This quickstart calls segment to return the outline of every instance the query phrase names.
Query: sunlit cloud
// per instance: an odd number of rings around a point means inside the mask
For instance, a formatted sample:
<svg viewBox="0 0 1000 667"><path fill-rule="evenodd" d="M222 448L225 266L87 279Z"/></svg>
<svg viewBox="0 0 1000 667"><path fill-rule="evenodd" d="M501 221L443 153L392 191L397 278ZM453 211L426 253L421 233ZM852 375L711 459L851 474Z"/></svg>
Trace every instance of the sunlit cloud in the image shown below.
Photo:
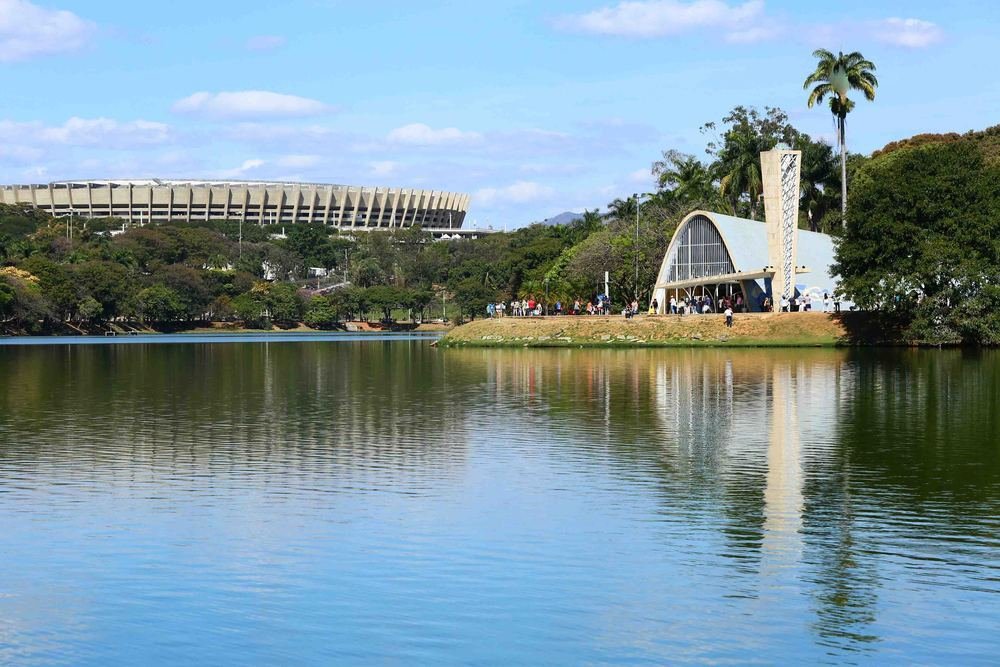
<svg viewBox="0 0 1000 667"><path fill-rule="evenodd" d="M197 115L212 118L228 119L232 118L293 117L313 116L333 111L332 107L320 101L299 96L259 90L210 93L206 92L197 92L174 103L172 110L177 113Z"/></svg>
<svg viewBox="0 0 1000 667"><path fill-rule="evenodd" d="M25 0L0 0L0 62L9 62L25 60L37 56L74 51L87 44L96 32L95 24L69 11L43 8Z"/></svg>

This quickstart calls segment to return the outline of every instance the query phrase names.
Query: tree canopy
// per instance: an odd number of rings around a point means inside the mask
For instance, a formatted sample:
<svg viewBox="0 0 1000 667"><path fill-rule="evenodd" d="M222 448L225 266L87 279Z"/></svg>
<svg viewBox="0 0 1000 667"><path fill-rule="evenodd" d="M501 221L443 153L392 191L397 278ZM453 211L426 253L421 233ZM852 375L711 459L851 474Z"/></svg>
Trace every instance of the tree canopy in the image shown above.
<svg viewBox="0 0 1000 667"><path fill-rule="evenodd" d="M955 140L913 142L878 154L859 170L850 197L845 235L837 247L835 271L841 276L843 291L862 308L882 310L900 319L913 341L1000 344L1000 167L989 160L985 148L995 129Z"/></svg>

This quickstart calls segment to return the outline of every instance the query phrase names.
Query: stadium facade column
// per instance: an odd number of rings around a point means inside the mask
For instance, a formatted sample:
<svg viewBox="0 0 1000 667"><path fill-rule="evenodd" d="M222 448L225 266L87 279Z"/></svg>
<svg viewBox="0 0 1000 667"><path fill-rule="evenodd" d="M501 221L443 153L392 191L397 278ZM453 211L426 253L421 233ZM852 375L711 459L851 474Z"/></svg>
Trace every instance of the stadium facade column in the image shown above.
<svg viewBox="0 0 1000 667"><path fill-rule="evenodd" d="M794 295L797 258L798 216L801 163L801 151L779 147L760 154L764 205L767 230L768 260L774 271L771 297L776 301L783 297L791 299Z"/></svg>

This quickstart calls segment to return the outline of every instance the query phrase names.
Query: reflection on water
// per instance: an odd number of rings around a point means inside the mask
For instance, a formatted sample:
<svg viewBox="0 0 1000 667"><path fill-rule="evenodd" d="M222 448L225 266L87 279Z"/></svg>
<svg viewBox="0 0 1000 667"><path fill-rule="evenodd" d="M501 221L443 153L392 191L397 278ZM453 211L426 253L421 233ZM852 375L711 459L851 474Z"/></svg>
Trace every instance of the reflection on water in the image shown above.
<svg viewBox="0 0 1000 667"><path fill-rule="evenodd" d="M542 662L546 663L736 661L988 662L1000 647L995 629L1000 621L1000 355L954 352L794 350L435 350L422 341L0 348L0 663L117 663Z"/></svg>

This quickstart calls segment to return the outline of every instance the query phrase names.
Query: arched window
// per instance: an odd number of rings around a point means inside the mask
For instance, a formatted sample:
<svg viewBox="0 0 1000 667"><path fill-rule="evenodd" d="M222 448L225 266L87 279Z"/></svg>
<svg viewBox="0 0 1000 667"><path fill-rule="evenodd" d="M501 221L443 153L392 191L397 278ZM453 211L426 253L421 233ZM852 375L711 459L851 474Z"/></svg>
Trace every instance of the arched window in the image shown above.
<svg viewBox="0 0 1000 667"><path fill-rule="evenodd" d="M666 281L671 282L734 273L735 269L718 230L710 220L703 216L697 216L688 221L671 253L668 263Z"/></svg>

